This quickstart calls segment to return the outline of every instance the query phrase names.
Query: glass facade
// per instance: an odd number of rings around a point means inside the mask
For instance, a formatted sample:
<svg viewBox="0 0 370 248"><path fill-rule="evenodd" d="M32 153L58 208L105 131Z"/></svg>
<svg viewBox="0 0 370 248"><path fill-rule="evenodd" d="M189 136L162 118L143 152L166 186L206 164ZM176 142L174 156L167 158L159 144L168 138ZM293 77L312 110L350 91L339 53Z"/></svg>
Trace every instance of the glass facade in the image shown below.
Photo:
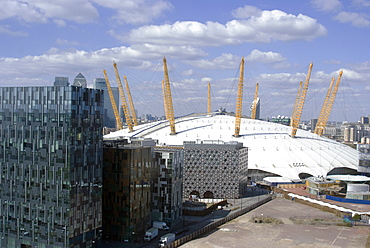
<svg viewBox="0 0 370 248"><path fill-rule="evenodd" d="M4 87L0 88L0 222L0 247L92 247L94 243L99 242L102 222L101 208L102 180L102 119L104 99L102 91L74 86L67 87Z"/></svg>
<svg viewBox="0 0 370 248"><path fill-rule="evenodd" d="M154 144L147 146L142 142L128 144L123 142L105 141L104 146L103 183L104 181L103 192L103 238L108 240L129 241L139 240L144 236L145 232L150 226L151 196L153 176L157 175L157 169L154 160L153 148Z"/></svg>
<svg viewBox="0 0 370 248"><path fill-rule="evenodd" d="M107 88L105 78L95 78L94 81L94 86L96 89L100 89L104 90L104 100L105 98L104 107L104 121L103 125L106 127L111 128L115 128L116 126L116 121L112 105ZM118 87L111 87L116 105L119 109L118 111L121 111L120 102Z"/></svg>
<svg viewBox="0 0 370 248"><path fill-rule="evenodd" d="M159 176L154 181L153 204L152 221L158 220L159 221L164 221L169 227L179 222L182 215L182 185L183 175L182 171L184 158L183 157L183 148L159 147L155 147L156 156L158 160L159 168Z"/></svg>

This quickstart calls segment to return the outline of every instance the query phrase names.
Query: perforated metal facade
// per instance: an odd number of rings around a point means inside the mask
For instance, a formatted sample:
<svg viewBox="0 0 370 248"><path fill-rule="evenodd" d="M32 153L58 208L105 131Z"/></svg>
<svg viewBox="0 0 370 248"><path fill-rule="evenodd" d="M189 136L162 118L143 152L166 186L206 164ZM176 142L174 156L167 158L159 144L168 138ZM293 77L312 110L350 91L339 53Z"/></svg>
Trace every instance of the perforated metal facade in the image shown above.
<svg viewBox="0 0 370 248"><path fill-rule="evenodd" d="M232 144L228 144L184 144L184 174L183 195L188 198L191 195L197 195L201 198L233 199L238 198L243 194L246 189L247 183L248 155L248 148L243 147L242 143Z"/></svg>
<svg viewBox="0 0 370 248"><path fill-rule="evenodd" d="M101 222L102 144L102 129L103 97L103 91L71 86L69 87L6 87L0 88L0 235L0 247L91 247L93 242L99 241Z"/></svg>

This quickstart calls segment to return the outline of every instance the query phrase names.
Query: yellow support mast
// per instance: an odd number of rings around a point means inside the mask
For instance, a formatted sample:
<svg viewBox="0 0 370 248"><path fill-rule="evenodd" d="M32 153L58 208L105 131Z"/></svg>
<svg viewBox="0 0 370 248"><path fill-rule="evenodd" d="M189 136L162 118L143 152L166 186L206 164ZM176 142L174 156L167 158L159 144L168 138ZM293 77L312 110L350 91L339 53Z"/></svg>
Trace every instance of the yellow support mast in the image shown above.
<svg viewBox="0 0 370 248"><path fill-rule="evenodd" d="M164 80L162 80L162 91L164 104L164 108L166 120L169 120L168 111L167 103L167 99L165 87L166 87L165 84Z"/></svg>
<svg viewBox="0 0 370 248"><path fill-rule="evenodd" d="M244 57L243 57L240 64L240 76L238 86L238 94L236 104L235 124L235 130L234 137L240 137L240 128L241 122L242 108L243 90L244 72Z"/></svg>
<svg viewBox="0 0 370 248"><path fill-rule="evenodd" d="M208 86L208 98L207 111L208 115L211 115L212 114L211 105L211 85L209 81Z"/></svg>
<svg viewBox="0 0 370 248"><path fill-rule="evenodd" d="M176 134L175 125L174 111L173 108L171 91L169 78L168 75L168 71L167 66L166 59L164 56L163 60L164 68L164 76L165 94L164 96L166 100L165 101L167 108L168 115L168 119L170 124L170 128L171 130L170 135L174 135Z"/></svg>
<svg viewBox="0 0 370 248"><path fill-rule="evenodd" d="M257 83L256 85L254 97L252 108L251 120L252 119L256 119L257 111L257 106L258 96L259 84Z"/></svg>
<svg viewBox="0 0 370 248"><path fill-rule="evenodd" d="M118 71L117 66L115 62L113 62L113 64L115 72L117 84L118 84L119 92L125 117L127 126L128 126L130 132L134 131L133 130L133 125L132 120L130 115L123 88L120 77Z"/></svg>
<svg viewBox="0 0 370 248"><path fill-rule="evenodd" d="M106 82L107 88L113 110L115 116L116 122L116 126L118 130L119 130L123 129L123 125L120 117L119 114L117 107L110 84L106 71L107 70L103 70L104 75Z"/></svg>
<svg viewBox="0 0 370 248"><path fill-rule="evenodd" d="M328 104L333 87L335 79L334 76L332 79L329 87L325 98L320 113L316 126L314 130L314 133L318 134L320 131L318 130L320 130L323 123L324 117L326 115L327 109Z"/></svg>
<svg viewBox="0 0 370 248"><path fill-rule="evenodd" d="M315 133L321 136L323 133L330 115L332 109L337 93L343 72L344 71L340 71L339 76L337 79L336 83L332 91L331 91L329 100L327 102L327 107L325 108L325 112L323 116L321 121L317 123L317 131L317 133L315 128Z"/></svg>
<svg viewBox="0 0 370 248"><path fill-rule="evenodd" d="M298 129L301 116L303 109L304 104L308 89L309 82L312 70L313 65L312 62L309 66L309 69L306 78L306 80L303 86L299 99L298 103L295 110L294 109L293 114L291 122L292 131L290 136L293 137L295 137L297 130Z"/></svg>
<svg viewBox="0 0 370 248"><path fill-rule="evenodd" d="M134 106L134 105L131 94L127 78L128 77L124 76L125 85L127 94L128 95L128 99L130 104L131 114L132 112L132 117L134 124L134 126L137 126L138 124L136 113Z"/></svg>
<svg viewBox="0 0 370 248"><path fill-rule="evenodd" d="M301 81L299 85L299 86L296 98L294 108L293 106L293 111L292 116L295 116L296 110L297 112L297 108L300 98L300 97L302 93L303 82ZM290 125L292 126L292 122Z"/></svg>

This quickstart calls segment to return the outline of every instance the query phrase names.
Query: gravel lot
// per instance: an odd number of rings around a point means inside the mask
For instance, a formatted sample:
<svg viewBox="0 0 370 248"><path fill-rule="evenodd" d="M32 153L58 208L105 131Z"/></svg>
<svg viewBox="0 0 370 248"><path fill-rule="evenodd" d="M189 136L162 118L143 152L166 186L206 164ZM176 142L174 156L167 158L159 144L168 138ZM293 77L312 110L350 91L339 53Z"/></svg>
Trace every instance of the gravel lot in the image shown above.
<svg viewBox="0 0 370 248"><path fill-rule="evenodd" d="M356 226L351 227L344 225L340 218L330 213L324 212L315 208L281 198L277 198L256 209L220 227L207 235L180 246L186 248L228 248L233 247L237 248L244 247L272 247L276 248L299 247L332 247L352 247L356 248L363 247L370 247L366 246L370 231L370 227ZM265 223L272 220L273 223ZM258 220L256 224L254 220ZM262 219L262 223L258 222Z"/></svg>

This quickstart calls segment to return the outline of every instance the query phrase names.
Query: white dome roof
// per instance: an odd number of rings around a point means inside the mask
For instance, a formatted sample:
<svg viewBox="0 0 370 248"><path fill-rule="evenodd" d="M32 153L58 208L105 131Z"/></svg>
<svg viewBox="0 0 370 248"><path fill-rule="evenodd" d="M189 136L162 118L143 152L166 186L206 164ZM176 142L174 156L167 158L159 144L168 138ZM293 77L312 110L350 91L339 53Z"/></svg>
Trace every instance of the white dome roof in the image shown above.
<svg viewBox="0 0 370 248"><path fill-rule="evenodd" d="M300 173L307 173L313 176L324 176L330 171L335 168L344 167L357 170L358 160L358 151L348 146L304 130L298 130L295 138L290 137L291 127L280 124L251 119L241 118L240 137L237 138L233 137L235 126L235 117L226 115L216 115L214 116L206 116L184 117L176 119L176 135L170 135L170 129L168 121L161 121L139 125L131 132L127 129L117 131L104 136L105 139L134 137L151 138L157 140L159 144L172 145L183 145L183 141L209 140L234 141L242 142L244 146L249 148L248 157L248 169L257 169L293 179L298 179Z"/></svg>

